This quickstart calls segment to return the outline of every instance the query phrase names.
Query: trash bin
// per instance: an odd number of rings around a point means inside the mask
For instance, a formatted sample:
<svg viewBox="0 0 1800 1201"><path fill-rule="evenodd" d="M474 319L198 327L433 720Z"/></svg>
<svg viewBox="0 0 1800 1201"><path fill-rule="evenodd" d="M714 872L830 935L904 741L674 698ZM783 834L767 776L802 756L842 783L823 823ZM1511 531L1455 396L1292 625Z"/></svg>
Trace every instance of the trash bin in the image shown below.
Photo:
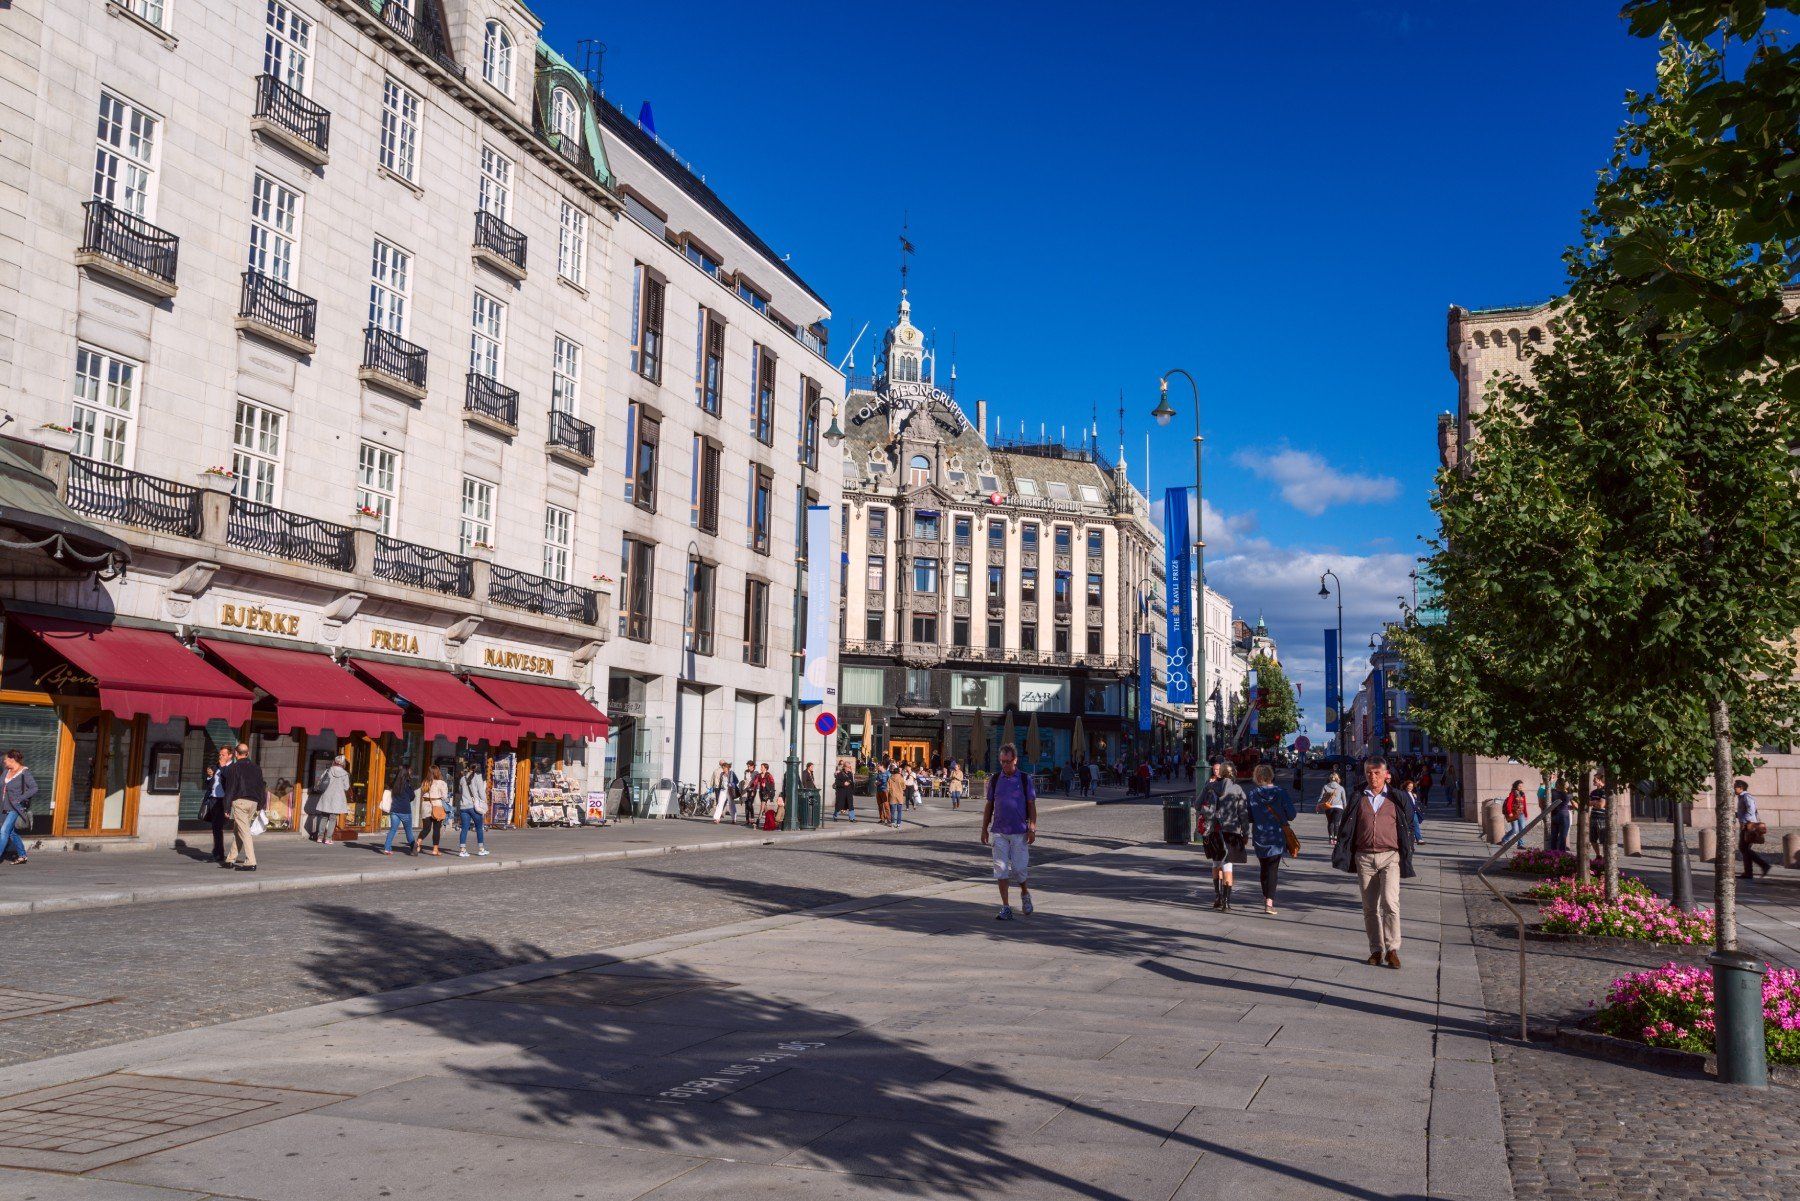
<svg viewBox="0 0 1800 1201"><path fill-rule="evenodd" d="M803 788L797 789L797 828L803 830L818 830L822 824L822 793L819 788Z"/></svg>
<svg viewBox="0 0 1800 1201"><path fill-rule="evenodd" d="M1184 798L1165 802L1163 808L1163 836L1165 844L1184 845L1192 843L1193 827L1193 813L1188 799Z"/></svg>

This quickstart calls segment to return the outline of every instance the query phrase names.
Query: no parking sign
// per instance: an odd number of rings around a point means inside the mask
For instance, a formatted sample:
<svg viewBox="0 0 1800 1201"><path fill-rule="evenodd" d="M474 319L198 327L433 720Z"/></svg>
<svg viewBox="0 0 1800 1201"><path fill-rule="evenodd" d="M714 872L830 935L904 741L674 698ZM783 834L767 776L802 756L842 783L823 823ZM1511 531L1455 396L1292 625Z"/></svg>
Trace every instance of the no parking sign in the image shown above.
<svg viewBox="0 0 1800 1201"><path fill-rule="evenodd" d="M837 719L830 711L822 711L815 720L815 727L820 736L829 736L837 730Z"/></svg>

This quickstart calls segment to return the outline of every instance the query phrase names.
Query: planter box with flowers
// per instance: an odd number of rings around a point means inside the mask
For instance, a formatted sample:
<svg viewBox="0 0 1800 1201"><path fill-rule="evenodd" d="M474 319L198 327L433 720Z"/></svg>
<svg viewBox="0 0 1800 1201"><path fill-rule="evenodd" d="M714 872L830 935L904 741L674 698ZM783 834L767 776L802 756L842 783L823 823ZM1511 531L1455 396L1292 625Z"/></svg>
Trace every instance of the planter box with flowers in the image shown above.
<svg viewBox="0 0 1800 1201"><path fill-rule="evenodd" d="M232 492L238 477L237 473L227 466L215 465L202 469L199 473L199 482L201 487L217 492Z"/></svg>
<svg viewBox="0 0 1800 1201"><path fill-rule="evenodd" d="M1700 1054L1714 1053L1715 1014L1712 973L1708 967L1670 963L1663 967L1620 977L1610 985L1605 1002L1588 1023L1601 1033L1655 1047ZM1800 1065L1800 971L1770 967L1763 981L1763 1007L1767 1057L1770 1065Z"/></svg>
<svg viewBox="0 0 1800 1201"><path fill-rule="evenodd" d="M1597 880L1584 885L1570 877L1551 877L1525 891L1524 897L1541 903L1558 900L1599 902L1604 900L1604 884ZM1652 890L1638 877L1622 874L1620 878L1620 895L1653 896Z"/></svg>
<svg viewBox="0 0 1800 1201"><path fill-rule="evenodd" d="M380 533L383 522L381 511L368 506L358 506L353 512L353 525L356 529Z"/></svg>
<svg viewBox="0 0 1800 1201"><path fill-rule="evenodd" d="M1613 903L1600 899L1553 899L1540 907L1540 932L1544 935L1674 944L1708 944L1714 938L1714 916L1710 910L1681 911L1659 897L1624 893Z"/></svg>
<svg viewBox="0 0 1800 1201"><path fill-rule="evenodd" d="M68 454L73 454L77 443L77 431L73 426L51 422L47 422L38 426L34 432L36 442L48 449Z"/></svg>
<svg viewBox="0 0 1800 1201"><path fill-rule="evenodd" d="M1507 866L1507 871L1519 874L1543 877L1572 877L1576 875L1577 860L1574 854L1566 851L1526 848L1515 851ZM1595 872L1604 871L1604 860L1597 856L1590 861L1590 868Z"/></svg>

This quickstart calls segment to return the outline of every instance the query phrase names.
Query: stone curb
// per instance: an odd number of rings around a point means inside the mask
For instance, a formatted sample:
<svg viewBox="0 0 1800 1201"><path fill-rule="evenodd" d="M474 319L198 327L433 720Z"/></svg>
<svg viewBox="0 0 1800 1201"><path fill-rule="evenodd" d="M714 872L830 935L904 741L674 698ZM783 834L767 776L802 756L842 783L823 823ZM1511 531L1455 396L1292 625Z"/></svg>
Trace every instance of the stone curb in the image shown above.
<svg viewBox="0 0 1800 1201"><path fill-rule="evenodd" d="M872 820L855 828L790 834L777 838L708 841L703 843L555 854L529 858L504 859L497 856L449 864L412 868L403 873L377 870L321 874L253 880L232 880L209 884L152 887L0 903L0 918L55 912L320 888L389 883L422 878L438 878L459 874L614 861L674 854L758 848L872 835L891 828ZM1095 802L1080 801L1043 808L1045 814L1082 807Z"/></svg>
<svg viewBox="0 0 1800 1201"><path fill-rule="evenodd" d="M1714 1055L1671 1048L1656 1047L1577 1026L1556 1026L1552 1033L1553 1040L1562 1046L1601 1055L1611 1060L1622 1060L1716 1077L1717 1061ZM1770 1084L1800 1086L1800 1068L1783 1065L1769 1065Z"/></svg>

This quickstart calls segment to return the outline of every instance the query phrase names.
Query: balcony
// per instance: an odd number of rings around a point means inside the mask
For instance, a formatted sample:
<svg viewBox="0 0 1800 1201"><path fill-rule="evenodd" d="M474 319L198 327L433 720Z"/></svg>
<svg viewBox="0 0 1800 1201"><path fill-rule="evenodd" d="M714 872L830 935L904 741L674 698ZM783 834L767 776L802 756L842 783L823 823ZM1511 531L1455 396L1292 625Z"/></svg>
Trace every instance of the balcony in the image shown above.
<svg viewBox="0 0 1800 1201"><path fill-rule="evenodd" d="M521 282L526 278L527 237L492 213L483 210L475 213L474 259L512 281Z"/></svg>
<svg viewBox="0 0 1800 1201"><path fill-rule="evenodd" d="M310 355L316 351L317 301L266 275L254 270L243 273L239 312L235 324L239 330L255 334L298 353Z"/></svg>
<svg viewBox="0 0 1800 1201"><path fill-rule="evenodd" d="M365 349L363 362L358 374L362 381L416 401L423 400L427 394L427 350L375 325L365 328Z"/></svg>
<svg viewBox="0 0 1800 1201"><path fill-rule="evenodd" d="M385 535L377 535L373 567L378 577L451 596L469 599L473 594L473 560L463 556L391 538Z"/></svg>
<svg viewBox="0 0 1800 1201"><path fill-rule="evenodd" d="M176 278L179 241L177 237L105 201L95 200L84 204L86 215L83 238L76 257L76 265L102 273L159 298L169 299L177 295Z"/></svg>
<svg viewBox="0 0 1800 1201"><path fill-rule="evenodd" d="M919 717L935 717L940 711L940 706L929 694L902 694L896 701L895 707L903 715Z"/></svg>
<svg viewBox="0 0 1800 1201"><path fill-rule="evenodd" d="M431 58L440 66L458 76L465 74L451 53L444 32L431 15L416 16L407 5L390 0L383 4L370 4L383 24L400 37ZM429 15L435 11L434 6L422 6Z"/></svg>
<svg viewBox="0 0 1800 1201"><path fill-rule="evenodd" d="M252 130L316 166L324 166L328 161L330 113L272 75L264 74L257 78L256 106L252 121Z"/></svg>
<svg viewBox="0 0 1800 1201"><path fill-rule="evenodd" d="M469 372L467 378L464 417L464 422L510 438L517 435L518 406L519 392L480 372Z"/></svg>
<svg viewBox="0 0 1800 1201"><path fill-rule="evenodd" d="M355 564L354 529L235 497L230 503L226 540L228 544L283 559L341 571L353 571Z"/></svg>
<svg viewBox="0 0 1800 1201"><path fill-rule="evenodd" d="M201 537L203 489L174 482L99 461L70 455L66 500L75 510L123 525L192 538Z"/></svg>
<svg viewBox="0 0 1800 1201"><path fill-rule="evenodd" d="M546 451L553 458L584 470L594 466L595 430L594 426L560 410L552 410L550 414L549 435Z"/></svg>
<svg viewBox="0 0 1800 1201"><path fill-rule="evenodd" d="M496 565L491 568L488 599L492 604L590 625L598 624L598 600L594 591L564 582Z"/></svg>

